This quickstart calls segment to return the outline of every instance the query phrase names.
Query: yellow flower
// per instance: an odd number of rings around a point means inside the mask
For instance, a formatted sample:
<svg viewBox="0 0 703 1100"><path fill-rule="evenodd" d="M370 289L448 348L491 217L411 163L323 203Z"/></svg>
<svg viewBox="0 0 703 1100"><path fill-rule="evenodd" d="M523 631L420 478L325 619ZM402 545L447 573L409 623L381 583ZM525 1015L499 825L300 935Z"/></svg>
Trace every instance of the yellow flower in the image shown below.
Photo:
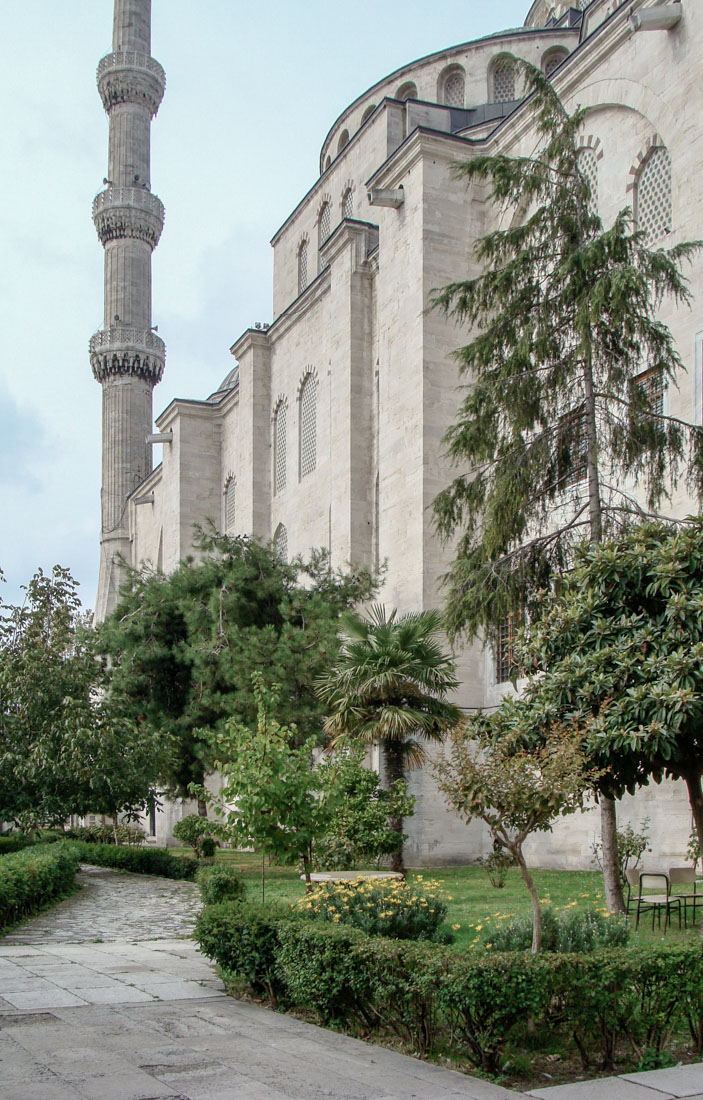
<svg viewBox="0 0 703 1100"><path fill-rule="evenodd" d="M454 931L458 931L461 927L461 925L457 923L458 924L452 924L450 928Z"/></svg>
<svg viewBox="0 0 703 1100"><path fill-rule="evenodd" d="M493 943L486 943L486 945L485 945L487 949L491 949L493 945L491 944Z"/></svg>
<svg viewBox="0 0 703 1100"><path fill-rule="evenodd" d="M478 924L475 926L475 930L478 932L480 932L483 928L483 924Z"/></svg>

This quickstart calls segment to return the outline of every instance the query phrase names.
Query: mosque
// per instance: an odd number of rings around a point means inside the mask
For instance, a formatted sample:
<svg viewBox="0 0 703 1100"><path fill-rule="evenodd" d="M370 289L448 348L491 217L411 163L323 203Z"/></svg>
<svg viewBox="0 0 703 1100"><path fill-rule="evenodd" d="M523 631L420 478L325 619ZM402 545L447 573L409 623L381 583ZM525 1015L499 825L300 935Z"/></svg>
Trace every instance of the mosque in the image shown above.
<svg viewBox="0 0 703 1100"><path fill-rule="evenodd" d="M327 546L334 564L389 565L381 599L404 612L440 604L440 579L451 558L433 531L431 502L452 477L441 439L456 415L458 374L451 352L467 338L450 320L427 308L430 291L475 272L474 241L497 226L497 213L482 187L455 179L451 166L483 153L530 154L537 146L534 114L506 57L513 54L543 68L568 108L589 107L582 133L581 163L605 225L627 205L652 246L698 238L703 217L703 130L701 123L703 4L691 0L534 0L522 26L456 45L407 64L360 94L332 124L320 147L319 174L272 238L274 258L272 323L245 330L232 344L233 367L216 393L174 400L152 422L152 392L165 367L165 347L151 320L151 257L163 227L163 205L150 188L149 133L165 87L163 68L151 57L150 0L116 0L112 51L98 65L98 88L109 119L109 157L105 188L94 200L93 219L105 253L105 326L89 341L92 370L103 391L102 518L97 618L114 608L125 561L170 570L192 550L193 527L212 518L222 531L273 540L283 556ZM410 780L417 804L405 851L408 864L464 861L489 847L481 827L468 827L447 812L428 772L417 771ZM693 310L662 307L686 368L676 387L662 388L662 408L689 422L702 423L703 269L699 259L690 272ZM691 823L685 791L667 782L625 800L619 818L637 825L650 818L655 860L682 859ZM473 645L459 656L460 703L467 708L494 705L509 688L509 634L496 653ZM586 813L540 838L536 855L542 866L588 867L599 817ZM171 807L156 822L157 837L166 838L174 813L188 812ZM681 492L672 501L678 515L695 508ZM163 461L153 468L151 453L154 444L163 443Z"/></svg>

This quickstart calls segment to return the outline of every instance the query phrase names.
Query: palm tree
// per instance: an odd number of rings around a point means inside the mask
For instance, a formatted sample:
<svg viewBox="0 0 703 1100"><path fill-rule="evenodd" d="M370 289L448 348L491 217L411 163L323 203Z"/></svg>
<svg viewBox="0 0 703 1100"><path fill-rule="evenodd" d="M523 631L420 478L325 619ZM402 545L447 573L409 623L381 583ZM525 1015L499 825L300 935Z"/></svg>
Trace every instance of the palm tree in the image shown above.
<svg viewBox="0 0 703 1100"><path fill-rule="evenodd" d="M395 609L387 616L384 606L374 605L365 619L348 613L341 618L345 638L337 664L316 685L319 696L331 709L324 728L331 737L331 749L346 740L357 740L368 744L381 743L386 782L389 787L399 779L405 779L406 768L419 766L426 757L422 742L442 741L447 732L461 721L461 709L446 701L446 695L458 686L452 657L444 651L442 643L442 619L439 611L429 610L398 615ZM403 870L402 844L392 858L392 870ZM391 827L402 835L403 818L391 820Z"/></svg>

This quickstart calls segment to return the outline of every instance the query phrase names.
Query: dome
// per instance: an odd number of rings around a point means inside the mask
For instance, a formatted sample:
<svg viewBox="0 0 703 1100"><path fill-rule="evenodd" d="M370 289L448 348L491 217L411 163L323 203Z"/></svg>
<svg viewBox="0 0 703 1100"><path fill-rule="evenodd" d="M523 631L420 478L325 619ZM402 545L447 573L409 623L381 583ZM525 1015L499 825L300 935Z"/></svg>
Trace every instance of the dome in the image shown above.
<svg viewBox="0 0 703 1100"><path fill-rule="evenodd" d="M216 391L209 396L207 400L212 403L216 403L223 399L230 391L238 388L239 384L239 365L236 365L225 377Z"/></svg>

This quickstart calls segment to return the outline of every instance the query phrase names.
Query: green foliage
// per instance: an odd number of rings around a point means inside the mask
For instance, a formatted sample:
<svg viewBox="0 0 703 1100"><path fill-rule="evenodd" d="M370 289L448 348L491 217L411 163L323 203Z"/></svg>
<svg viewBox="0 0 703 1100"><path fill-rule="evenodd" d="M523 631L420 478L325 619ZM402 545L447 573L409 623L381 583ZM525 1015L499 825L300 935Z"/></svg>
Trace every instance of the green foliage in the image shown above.
<svg viewBox="0 0 703 1100"><path fill-rule="evenodd" d="M625 828L616 830L618 860L620 869L620 876L623 887L626 883L626 872L629 867L636 868L639 864L641 858L645 851L651 851L648 825L649 819L645 818L638 833L629 823ZM602 841L595 840L592 849L596 865L601 868Z"/></svg>
<svg viewBox="0 0 703 1100"><path fill-rule="evenodd" d="M692 862L694 869L695 869L701 857L701 846L697 831L694 828L689 835L686 857Z"/></svg>
<svg viewBox="0 0 703 1100"><path fill-rule="evenodd" d="M329 832L316 839L313 851L314 864L318 869L351 870L362 864L375 863L382 857L398 852L402 844L402 836L392 826L391 821L411 816L414 811L415 798L408 794L406 782L398 780L387 790L381 788L378 774L361 763L363 750L350 747L337 752L332 759L325 760L317 767L325 797L333 795L338 799L338 809L331 821Z"/></svg>
<svg viewBox="0 0 703 1100"><path fill-rule="evenodd" d="M0 821L20 823L33 830L44 824L60 824L71 814L132 812L143 807L153 794L159 745L144 738L134 724L104 692L104 667L96 657L94 633L80 610L76 583L67 570L56 565L49 577L39 570L27 585L25 602L20 606L0 604Z"/></svg>
<svg viewBox="0 0 703 1100"><path fill-rule="evenodd" d="M445 436L448 452L460 473L433 503L439 535L456 541L456 557L448 577L447 623L451 637L483 633L495 642L501 620L521 605L538 611L538 592L552 574L568 570L574 543L618 530L624 519L642 514L630 491L633 483L642 489L650 511L657 506L685 465L696 488L701 489L703 438L701 430L658 411L653 391L635 381L641 372L652 369L665 387L683 367L669 330L657 317L664 296L681 306L691 299L680 266L694 257L699 243L650 250L626 208L606 228L594 210L589 184L579 162L585 109L568 115L551 83L537 67L514 59L530 96L541 142L534 155L511 158L502 154L474 156L456 170L470 187L487 185L502 226L477 241L474 255L482 274L447 286L436 294L433 303L476 335L455 354L468 384L456 421Z"/></svg>
<svg viewBox="0 0 703 1100"><path fill-rule="evenodd" d="M36 843L35 839L19 832L14 834L0 835L0 855L3 855L18 852Z"/></svg>
<svg viewBox="0 0 703 1100"><path fill-rule="evenodd" d="M246 537L234 538L212 534L202 536L200 561L185 560L168 576L155 572L133 573L116 609L100 628L102 650L111 658L111 695L148 731L169 736L172 752L163 762L162 775L169 790L186 797L191 783L201 784L213 765L213 744L206 731L221 730L227 718L253 728L258 713L252 685L252 672L259 671L267 687L281 685L277 716L282 725L296 724L301 740L319 736L325 709L312 690L315 679L335 660L338 650L337 629L340 612L372 596L377 581L366 571L333 571L324 552L314 552L306 563L299 558L288 564L272 549Z"/></svg>
<svg viewBox="0 0 703 1100"><path fill-rule="evenodd" d="M284 905L269 905L264 907L254 903L225 903L207 906L197 915L194 936L202 952L219 966L225 976L244 982L253 994L267 996L273 1006L286 996L286 986L279 969L278 958L281 930L296 917L291 907Z"/></svg>
<svg viewBox="0 0 703 1100"><path fill-rule="evenodd" d="M208 906L226 902L231 902L244 899L246 892L246 887L244 881L235 869L224 864L209 864L200 866L197 872L196 878L204 905Z"/></svg>
<svg viewBox="0 0 703 1100"><path fill-rule="evenodd" d="M177 822L173 828L173 836L194 849L197 858L210 858L214 855L215 845L214 835L218 827L206 817L194 813L186 816Z"/></svg>
<svg viewBox="0 0 703 1100"><path fill-rule="evenodd" d="M174 879L194 879L197 867L195 860L174 857L165 848L117 846L113 844L92 843L79 841L67 841L66 845L69 851L75 854L82 862L116 869L138 874L149 874Z"/></svg>
<svg viewBox="0 0 703 1100"><path fill-rule="evenodd" d="M309 879L313 842L328 831L343 797L343 792L330 784L323 790L320 773L312 769L312 753L318 738L314 734L300 744L296 727L284 727L273 717L279 702L277 689L270 690L265 687L260 673L254 673L254 693L258 709L256 725L253 730L231 718L214 737L218 755L215 766L222 779L222 787L217 798L201 786L192 788L200 797L210 802L219 821L219 831L237 847L253 846L283 863L300 860Z"/></svg>
<svg viewBox="0 0 703 1100"><path fill-rule="evenodd" d="M485 869L488 875L491 885L495 888L503 888L505 884L505 879L507 871L510 867L515 865L515 858L499 846L485 856L481 857L476 861L478 865Z"/></svg>
<svg viewBox="0 0 703 1100"><path fill-rule="evenodd" d="M400 879L359 879L349 881L324 883L318 885L298 902L298 908L307 918L351 925L371 936L385 936L398 939L427 940L446 942L452 938L439 927L447 915L447 906L436 883L430 880L410 884Z"/></svg>
<svg viewBox="0 0 703 1100"><path fill-rule="evenodd" d="M433 766L439 788L452 809L468 822L475 818L483 820L490 830L493 840L512 855L519 868L532 899L534 928L532 950L539 951L541 936L541 910L537 892L523 854L524 841L534 832L549 830L558 816L571 813L582 808L585 794L595 781L598 773L588 766L575 734L560 727L552 728L542 743L527 749L512 730L503 731L499 724L499 710L487 720L481 713L453 732L448 756L440 755Z"/></svg>
<svg viewBox="0 0 703 1100"><path fill-rule="evenodd" d="M545 951L576 954L589 953L604 947L628 945L630 937L630 928L625 917L618 915L606 915L595 910L583 912L568 911L559 916L548 906L542 910L542 936L541 949ZM513 918L508 924L502 924L483 932L483 942L498 952L530 950L533 936L533 923L530 918Z"/></svg>
<svg viewBox="0 0 703 1100"><path fill-rule="evenodd" d="M137 826L122 824L116 826L105 824L98 825L80 826L67 829L64 834L66 838L93 843L137 845L143 843L146 834L142 828Z"/></svg>
<svg viewBox="0 0 703 1100"><path fill-rule="evenodd" d="M0 929L5 927L41 908L53 900L57 900L71 891L75 875L78 869L78 856L66 846L61 844L52 846L34 845L24 850L4 855L0 862Z"/></svg>

